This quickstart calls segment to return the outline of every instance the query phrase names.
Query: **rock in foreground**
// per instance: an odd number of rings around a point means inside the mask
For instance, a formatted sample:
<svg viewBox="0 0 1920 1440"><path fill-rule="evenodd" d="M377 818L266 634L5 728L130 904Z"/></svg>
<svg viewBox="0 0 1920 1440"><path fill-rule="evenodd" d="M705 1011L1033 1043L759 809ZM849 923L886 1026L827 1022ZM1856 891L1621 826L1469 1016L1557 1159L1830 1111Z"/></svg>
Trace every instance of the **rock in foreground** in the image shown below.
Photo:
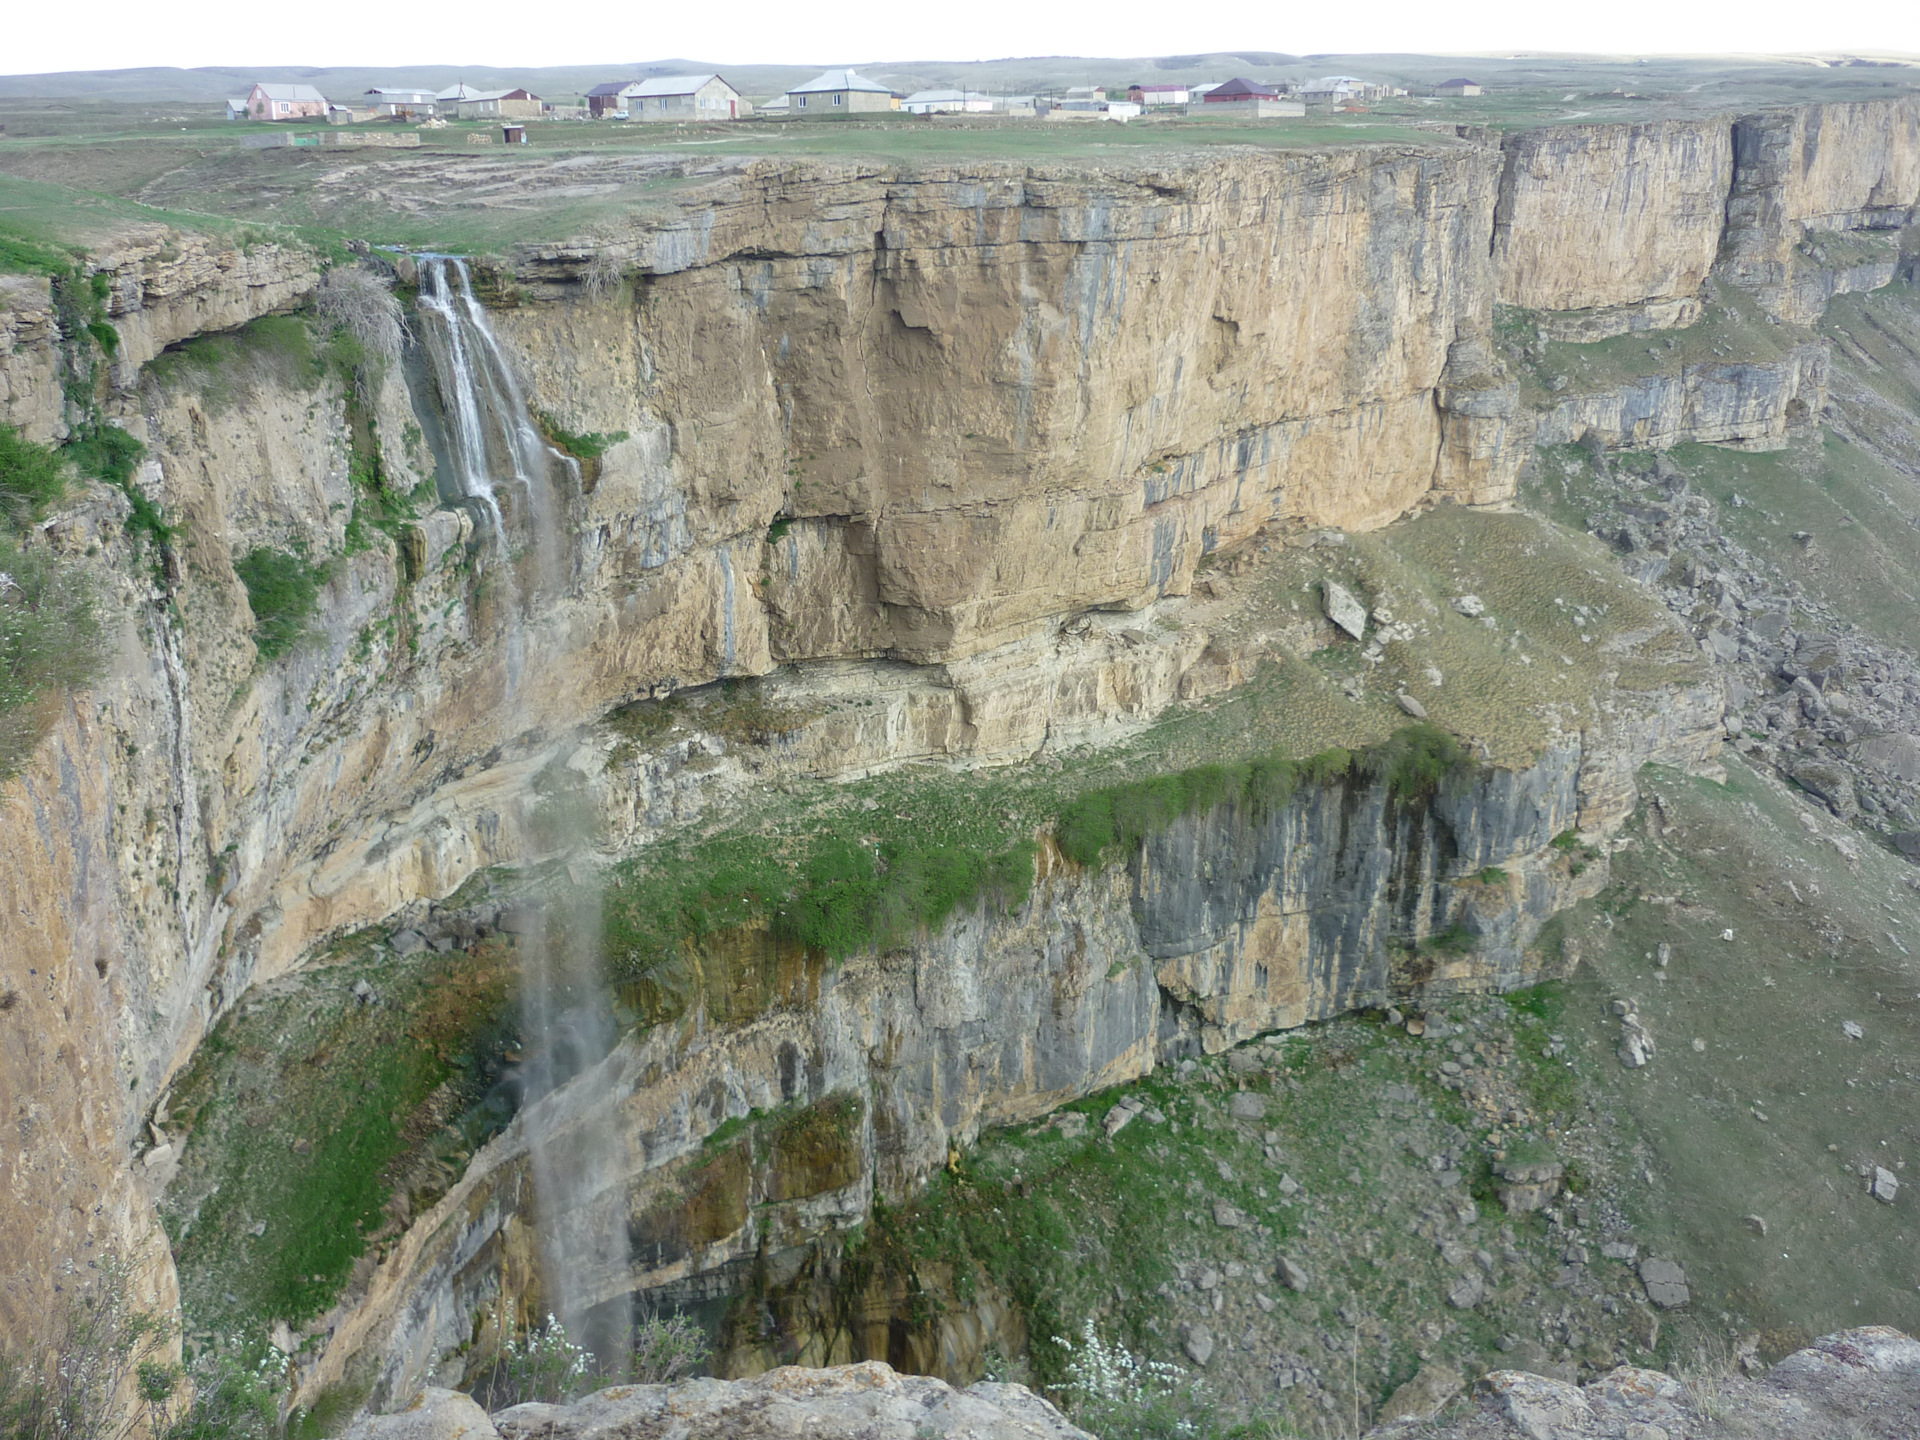
<svg viewBox="0 0 1920 1440"><path fill-rule="evenodd" d="M1786 1358L1757 1381L1732 1377L1696 1379L1684 1384L1660 1372L1621 1367L1583 1387L1521 1371L1495 1371L1478 1386L1474 1413L1421 1434L1440 1440L1652 1440L1695 1436L1699 1440L1812 1440L1816 1437L1905 1437L1920 1435L1920 1343L1889 1327L1868 1327L1829 1335ZM1391 1425L1375 1435L1405 1433Z"/></svg>
<svg viewBox="0 0 1920 1440"><path fill-rule="evenodd" d="M670 1385L615 1386L568 1405L525 1404L500 1412L490 1420L466 1397L443 1390L427 1390L410 1410L366 1420L349 1432L348 1440L636 1440L767 1440L802 1435L824 1440L853 1436L863 1440L1095 1440L1069 1422L1050 1404L1020 1385L983 1382L959 1392L937 1378L900 1374L884 1363L872 1361L828 1369L781 1368L746 1380L697 1379Z"/></svg>

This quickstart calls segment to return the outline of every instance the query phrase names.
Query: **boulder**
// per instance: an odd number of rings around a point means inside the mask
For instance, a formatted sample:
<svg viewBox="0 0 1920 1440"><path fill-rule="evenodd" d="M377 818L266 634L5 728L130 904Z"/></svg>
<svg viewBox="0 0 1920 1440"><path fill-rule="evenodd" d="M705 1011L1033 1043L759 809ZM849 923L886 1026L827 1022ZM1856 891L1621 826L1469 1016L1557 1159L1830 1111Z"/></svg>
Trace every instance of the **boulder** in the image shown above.
<svg viewBox="0 0 1920 1440"><path fill-rule="evenodd" d="M1837 766L1817 761L1807 761L1794 767L1791 774L1796 783L1826 804L1835 816L1842 819L1849 819L1858 814L1859 807L1851 779L1844 770Z"/></svg>
<svg viewBox="0 0 1920 1440"><path fill-rule="evenodd" d="M1267 1112L1267 1103L1264 1097L1250 1092L1236 1092L1229 1101L1229 1114L1236 1119L1256 1121L1264 1120Z"/></svg>
<svg viewBox="0 0 1920 1440"><path fill-rule="evenodd" d="M1214 1341L1209 1330L1204 1326L1196 1325L1189 1330L1184 1343L1185 1352L1194 1364L1204 1368L1208 1363L1214 1350Z"/></svg>
<svg viewBox="0 0 1920 1440"><path fill-rule="evenodd" d="M1675 1262L1662 1258L1650 1257L1640 1262L1638 1273L1650 1301L1662 1309L1676 1309L1689 1304L1690 1296L1683 1268Z"/></svg>
<svg viewBox="0 0 1920 1440"><path fill-rule="evenodd" d="M450 1390L430 1387L422 1392L407 1408L393 1414L368 1417L347 1430L345 1440L498 1440L499 1434L485 1410L467 1395Z"/></svg>
<svg viewBox="0 0 1920 1440"><path fill-rule="evenodd" d="M1366 608L1351 592L1335 582L1327 581L1323 583L1323 603L1326 617L1355 640L1364 639L1367 619Z"/></svg>
<svg viewBox="0 0 1920 1440"><path fill-rule="evenodd" d="M1292 1259L1283 1255L1278 1258L1275 1268L1275 1275L1288 1290L1298 1293L1306 1293L1311 1287L1311 1278L1307 1271Z"/></svg>
<svg viewBox="0 0 1920 1440"><path fill-rule="evenodd" d="M784 1367L744 1380L695 1379L671 1385L615 1386L568 1405L521 1404L493 1417L502 1440L572 1440L616 1436L624 1440L788 1440L795 1436L857 1436L864 1440L1094 1440L1050 1404L1019 1385L984 1382L960 1391L933 1377L900 1374L881 1361L820 1369ZM354 1440L399 1440L379 1430Z"/></svg>

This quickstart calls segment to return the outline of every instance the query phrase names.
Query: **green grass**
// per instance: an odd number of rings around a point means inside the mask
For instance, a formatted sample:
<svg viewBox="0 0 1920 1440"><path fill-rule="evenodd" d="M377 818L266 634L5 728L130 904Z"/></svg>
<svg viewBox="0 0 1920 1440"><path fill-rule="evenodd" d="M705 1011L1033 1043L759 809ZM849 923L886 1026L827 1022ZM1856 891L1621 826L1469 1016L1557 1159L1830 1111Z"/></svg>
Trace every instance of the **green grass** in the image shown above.
<svg viewBox="0 0 1920 1440"><path fill-rule="evenodd" d="M261 661L271 661L293 650L307 635L307 623L317 607L319 594L327 579L326 568L308 563L303 556L270 547L255 547L235 561L235 572L245 586L254 620L254 642Z"/></svg>
<svg viewBox="0 0 1920 1440"><path fill-rule="evenodd" d="M511 956L490 950L379 964L364 935L306 978L258 993L219 1023L175 1087L169 1130L185 1138L184 1164L162 1210L179 1268L188 1333L264 1331L278 1318L296 1326L334 1304L360 1256L391 1241L401 1218L429 1207L473 1148L505 1119L486 1097L514 1032ZM360 977L377 987L382 1004L358 1005L350 991Z"/></svg>
<svg viewBox="0 0 1920 1440"><path fill-rule="evenodd" d="M535 411L535 417L546 439L565 454L577 459L596 460L602 457L609 448L626 440L629 432L621 431L609 433L596 432L576 433L562 426L553 416L543 411Z"/></svg>
<svg viewBox="0 0 1920 1440"><path fill-rule="evenodd" d="M59 561L43 547L23 551L12 538L0 532L0 571L13 582L0 594L0 781L16 775L52 726L59 698L92 682L103 663L104 638L93 587L77 568Z"/></svg>
<svg viewBox="0 0 1920 1440"><path fill-rule="evenodd" d="M265 315L229 332L201 335L169 348L146 364L143 374L168 391L192 387L200 401L216 413L248 399L262 382L272 380L296 389L313 389L320 385L328 373L329 358L318 348L308 320L302 315Z"/></svg>
<svg viewBox="0 0 1920 1440"><path fill-rule="evenodd" d="M47 508L66 494L67 469L62 457L54 449L29 441L13 426L0 426L0 519L17 530L41 517Z"/></svg>

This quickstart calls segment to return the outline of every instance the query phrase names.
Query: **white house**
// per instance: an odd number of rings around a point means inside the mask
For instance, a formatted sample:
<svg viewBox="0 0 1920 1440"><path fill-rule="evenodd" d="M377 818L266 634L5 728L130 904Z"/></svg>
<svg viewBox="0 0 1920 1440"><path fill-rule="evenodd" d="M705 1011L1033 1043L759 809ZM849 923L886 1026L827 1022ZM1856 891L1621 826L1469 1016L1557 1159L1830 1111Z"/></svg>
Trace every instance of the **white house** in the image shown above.
<svg viewBox="0 0 1920 1440"><path fill-rule="evenodd" d="M376 87L365 92L364 98L368 106L381 115L429 118L436 113L438 103L434 91L424 89L387 88Z"/></svg>
<svg viewBox="0 0 1920 1440"><path fill-rule="evenodd" d="M1191 103L1193 95L1188 85L1182 84L1158 84L1150 85L1134 84L1129 87L1126 97L1129 101L1146 107L1184 105Z"/></svg>
<svg viewBox="0 0 1920 1440"><path fill-rule="evenodd" d="M907 96L900 107L907 112L920 115L942 113L990 113L994 108L993 98L984 93L949 89L933 89L916 92Z"/></svg>
<svg viewBox="0 0 1920 1440"><path fill-rule="evenodd" d="M737 119L752 112L753 106L738 90L718 74L655 77L628 85L621 93L630 119L637 121L708 121Z"/></svg>
<svg viewBox="0 0 1920 1440"><path fill-rule="evenodd" d="M1385 98L1389 92L1389 87L1350 76L1330 76L1308 82L1301 87L1300 98L1308 104L1337 105L1352 103L1364 103Z"/></svg>

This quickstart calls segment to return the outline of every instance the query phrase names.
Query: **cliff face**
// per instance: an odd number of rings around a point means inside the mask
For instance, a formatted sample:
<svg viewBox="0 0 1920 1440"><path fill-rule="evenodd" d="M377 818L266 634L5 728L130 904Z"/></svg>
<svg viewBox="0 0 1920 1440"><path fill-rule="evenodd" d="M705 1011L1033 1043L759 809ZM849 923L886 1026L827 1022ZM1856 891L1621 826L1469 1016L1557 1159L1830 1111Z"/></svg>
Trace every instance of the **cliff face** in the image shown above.
<svg viewBox="0 0 1920 1440"><path fill-rule="evenodd" d="M1489 340L1495 301L1557 311L1574 327L1680 324L1718 246L1726 277L1781 305L1836 268L1799 251L1809 233L1892 226L1920 200L1913 103L1814 108L1716 126L1562 127L1507 143L1228 157L1104 175L978 165L931 172L762 164L696 195L674 219L591 245L529 247L494 282L493 323L539 409L573 432L626 433L564 498L556 573L505 592L473 581L474 513L451 504L390 528L355 527L357 443L402 490L435 473L435 397L416 365L351 414L343 388L268 365L236 375L136 373L164 345L287 306L318 272L297 252L142 235L96 257L122 344L106 408L150 447L138 486L184 524L173 561L157 575L124 533L125 500L103 489L45 529L44 542L94 569L122 621L109 677L69 704L29 770L0 790L0 882L12 917L1 966L47 1046L0 1046L0 1082L34 1123L4 1154L13 1199L0 1238L20 1262L0 1293L0 1330L29 1333L48 1299L52 1259L141 1241L150 1199L128 1155L169 1078L246 987L298 965L317 943L535 853L529 782L552 762L592 770L574 730L617 703L795 663L780 683L858 686L874 703L796 741L795 769L834 776L922 758L972 764L1114 737L1170 704L1230 689L1254 661L1196 627L1147 635L1102 615L1188 595L1204 553L1315 526L1373 527L1428 502L1508 500L1537 425ZM1641 759L1701 754L1716 702L1705 692L1574 747L1416 820L1376 796L1328 798L1269 833L1176 828L1128 876L1054 878L1046 900L1008 931L958 928L914 957L848 965L780 1022L890 1099L867 1172L885 1189L939 1162L948 1135L1043 1108L1149 1063L1163 1019L1213 1049L1392 988L1382 937L1440 929L1469 912L1485 942L1479 960L1432 959L1431 983L1512 983L1533 925L1567 895L1541 837L1623 814ZM1818 408L1822 358L1810 350L1757 379L1733 357L1644 396L1549 418L1548 437L1753 439ZM44 282L8 279L0 312L0 416L42 439L64 433L58 315ZM310 644L259 666L235 557L293 543L334 562ZM610 848L629 847L763 779L693 741L611 798ZM428 1340L468 1323L467 1294L395 1260L384 1305L442 1296L404 1328L377 1304L356 1322L401 1376L425 1373ZM1081 1026L1028 1054L984 996L1022 987ZM753 1055L716 1117L779 1093L778 1043L744 1033L726 1044ZM917 1080L870 1077L882 1016L913 1037ZM939 1071L929 1034L951 1010L981 1074ZM479 1228L409 1238L448 1275ZM1502 856L1514 862L1500 894L1449 886ZM676 1114L690 1081L679 1071L644 1103ZM596 295L578 278L609 258L625 279ZM1189 873L1201 855L1231 855L1204 884ZM1273 646L1303 649L1315 627L1303 621Z"/></svg>
<svg viewBox="0 0 1920 1440"><path fill-rule="evenodd" d="M1731 278L1754 290L1775 312L1804 324L1814 318L1837 287L1821 279L1822 263L1796 251L1811 232L1896 231L1911 223L1920 204L1920 97L1896 101L1816 106L1743 117L1733 125L1736 162L1734 182L1727 198L1724 259ZM1885 276L1864 275L1840 288L1871 288L1892 278L1890 268Z"/></svg>
<svg viewBox="0 0 1920 1440"><path fill-rule="evenodd" d="M1697 292L1716 259L1733 168L1733 136L1725 122L1676 120L1637 125L1558 126L1515 133L1503 141L1504 166L1493 239L1499 303L1549 311L1575 311L1687 300Z"/></svg>
<svg viewBox="0 0 1920 1440"><path fill-rule="evenodd" d="M718 194L695 236L696 264L658 238L632 255L644 275L633 313L581 335L597 363L564 367L555 318L537 306L510 313L503 326L562 409L600 428L630 428L635 398L675 421L677 488L696 507L680 544L703 544L702 529L793 517L795 539L770 581L775 653L785 659L884 653L924 662L963 657L1027 633L1045 616L1184 593L1200 555L1274 524L1376 525L1414 505L1434 485L1443 420L1434 398L1457 335L1486 333L1490 300L1484 254L1495 177L1490 155L1465 149L1431 154L1386 151L1232 160L1099 181L1034 172L923 175L911 182L838 170L756 168Z"/></svg>
<svg viewBox="0 0 1920 1440"><path fill-rule="evenodd" d="M454 1384L491 1352L461 1350L475 1315L538 1313L547 1304L526 1238L539 1200L528 1135L556 1136L562 1170L595 1178L561 1223L568 1234L626 1237L591 1277L591 1302L670 1284L729 1295L756 1258L784 1254L861 1221L876 1194L899 1201L984 1128L1031 1120L1069 1099L1137 1077L1188 1046L1215 1054L1253 1035L1370 1005L1530 983L1560 962L1528 948L1547 916L1605 883L1605 863L1582 866L1551 841L1568 830L1605 823L1621 776L1648 762L1703 765L1719 747L1717 686L1666 695L1658 724L1635 713L1566 737L1526 771L1455 775L1430 799L1395 795L1386 781L1357 775L1301 794L1264 818L1230 804L1176 823L1125 864L1085 871L1046 847L1031 901L1004 920L968 915L908 950L832 964L756 931L718 937L689 958L685 989L706 999L684 1018L634 1032L589 1077L528 1108L367 1279L363 1291L312 1327L329 1340L301 1372L303 1404L355 1370L378 1404L426 1382ZM789 1117L743 1131L737 1123L765 1111Z"/></svg>

